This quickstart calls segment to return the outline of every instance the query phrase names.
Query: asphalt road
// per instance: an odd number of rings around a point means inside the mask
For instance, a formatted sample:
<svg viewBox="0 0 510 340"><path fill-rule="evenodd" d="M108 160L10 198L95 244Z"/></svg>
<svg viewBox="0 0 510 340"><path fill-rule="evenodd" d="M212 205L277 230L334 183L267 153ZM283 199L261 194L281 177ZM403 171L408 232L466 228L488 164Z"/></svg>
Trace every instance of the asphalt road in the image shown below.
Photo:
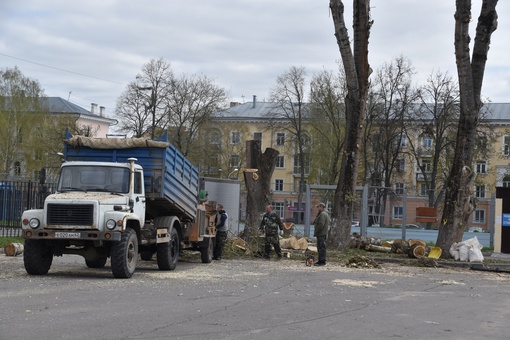
<svg viewBox="0 0 510 340"><path fill-rule="evenodd" d="M473 271L456 268L417 268L391 263L383 264L381 269L353 269L337 263L329 263L327 267L306 267L302 261L284 260L241 259L201 264L198 256L179 262L177 270L168 272L158 271L155 261L142 263L132 279L113 279L108 265L103 269L87 269L81 257L70 255L55 259L49 274L45 276L28 276L24 270L21 257L0 256L0 339L279 339L377 339L396 338L421 339L508 339L508 321L510 317L510 274Z"/></svg>

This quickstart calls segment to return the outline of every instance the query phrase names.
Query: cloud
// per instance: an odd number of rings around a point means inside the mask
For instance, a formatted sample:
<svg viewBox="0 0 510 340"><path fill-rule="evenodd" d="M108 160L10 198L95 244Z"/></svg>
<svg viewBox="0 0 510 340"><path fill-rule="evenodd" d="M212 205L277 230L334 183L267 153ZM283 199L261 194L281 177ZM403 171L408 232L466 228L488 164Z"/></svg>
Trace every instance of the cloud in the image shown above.
<svg viewBox="0 0 510 340"><path fill-rule="evenodd" d="M327 1L291 0L236 0L145 1L131 0L91 0L84 2L57 0L40 1L36 0L15 1L4 0L0 17L0 61L3 67L19 67L25 75L38 80L50 96L60 96L88 109L92 101L106 107L106 114L113 116L117 99L130 81L134 80L144 64L161 57L170 62L176 74L204 74L229 91L233 100L251 100L252 95L257 95L259 100L266 99L278 76L292 66L304 66L309 76L324 69L335 70L340 57ZM453 42L455 3L442 0L432 0L425 2L402 0L373 0L371 14L374 21L370 38L369 60L373 70L401 55L410 59L416 71L415 82L422 83L433 70L447 71L456 78ZM500 24L493 36L484 86L484 94L496 102L508 102L510 67L508 62L509 48L506 38L510 32L510 22L500 14ZM349 29L352 15L351 1L344 1L346 8L345 16ZM510 13L510 2L499 1L498 13ZM473 18L478 16L480 4L473 4Z"/></svg>

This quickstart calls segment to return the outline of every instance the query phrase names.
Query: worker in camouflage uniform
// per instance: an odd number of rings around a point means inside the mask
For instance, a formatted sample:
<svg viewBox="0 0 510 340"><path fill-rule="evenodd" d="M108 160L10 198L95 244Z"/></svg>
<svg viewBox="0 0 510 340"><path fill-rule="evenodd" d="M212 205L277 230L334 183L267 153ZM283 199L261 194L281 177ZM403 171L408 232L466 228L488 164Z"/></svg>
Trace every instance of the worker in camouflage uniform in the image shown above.
<svg viewBox="0 0 510 340"><path fill-rule="evenodd" d="M282 254L279 241L279 231L283 232L284 226L280 219L279 215L274 212L272 205L266 205L266 212L263 216L260 227L260 231L265 231L265 245L263 257L267 259L270 259L271 246L273 246L276 254L278 258L282 258Z"/></svg>

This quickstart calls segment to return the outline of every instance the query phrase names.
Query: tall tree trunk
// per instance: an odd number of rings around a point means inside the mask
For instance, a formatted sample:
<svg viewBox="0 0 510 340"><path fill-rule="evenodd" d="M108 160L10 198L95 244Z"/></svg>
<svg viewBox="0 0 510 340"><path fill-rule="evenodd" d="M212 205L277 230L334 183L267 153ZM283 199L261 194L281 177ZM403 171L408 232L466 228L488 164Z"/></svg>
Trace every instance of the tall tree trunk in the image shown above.
<svg viewBox="0 0 510 340"><path fill-rule="evenodd" d="M338 183L335 193L335 200L328 241L330 247L342 249L347 247L351 229L351 221L353 214L356 195L355 191L359 161L362 136L368 90L368 78L371 72L368 61L368 43L371 24L370 17L370 0L353 0L354 49L352 52L348 33L344 19L344 6L342 0L330 0L330 7L335 29L335 34L345 72L348 92L345 99L346 115L346 124L345 145Z"/></svg>
<svg viewBox="0 0 510 340"><path fill-rule="evenodd" d="M455 18L455 51L460 92L460 113L454 159L450 174L448 179L443 214L437 240L436 245L442 249L443 256L447 257L451 244L461 241L463 233L469 218L475 207L472 197L472 189L474 184L475 174L473 167L473 153L480 110L482 106L481 93L484 71L492 33L497 29L497 14L495 10L498 0L484 0L482 4L481 13L478 20L472 60L470 60L469 35L469 24L471 20L471 0L457 0Z"/></svg>
<svg viewBox="0 0 510 340"><path fill-rule="evenodd" d="M245 240L251 235L253 230L258 228L260 224L262 216L265 212L265 206L271 202L270 192L271 178L276 165L276 161L279 151L272 148L267 148L263 154L261 151L261 142L258 140L250 140L246 142L246 148L247 168L244 172L244 176L247 193L246 222L245 231L243 237ZM250 171L250 169L257 169L257 172Z"/></svg>

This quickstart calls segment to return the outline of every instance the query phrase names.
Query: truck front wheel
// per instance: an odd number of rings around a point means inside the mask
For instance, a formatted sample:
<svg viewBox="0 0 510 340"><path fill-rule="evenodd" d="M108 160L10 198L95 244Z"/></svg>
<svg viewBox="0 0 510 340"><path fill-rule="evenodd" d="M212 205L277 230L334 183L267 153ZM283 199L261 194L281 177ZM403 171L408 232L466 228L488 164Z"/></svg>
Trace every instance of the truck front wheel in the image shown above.
<svg viewBox="0 0 510 340"><path fill-rule="evenodd" d="M45 247L44 241L40 240L25 240L24 251L23 255L24 263L25 268L28 274L33 275L43 275L47 274L51 266L53 258L53 253Z"/></svg>
<svg viewBox="0 0 510 340"><path fill-rule="evenodd" d="M138 259L138 242L135 230L128 228L122 233L121 240L113 243L111 251L111 267L114 277L119 278L130 278L133 274L136 268Z"/></svg>
<svg viewBox="0 0 510 340"><path fill-rule="evenodd" d="M157 262L159 270L174 270L177 264L179 256L179 248L180 244L179 240L179 236L175 228L171 228L170 237L170 241L166 243L161 243L157 244Z"/></svg>

